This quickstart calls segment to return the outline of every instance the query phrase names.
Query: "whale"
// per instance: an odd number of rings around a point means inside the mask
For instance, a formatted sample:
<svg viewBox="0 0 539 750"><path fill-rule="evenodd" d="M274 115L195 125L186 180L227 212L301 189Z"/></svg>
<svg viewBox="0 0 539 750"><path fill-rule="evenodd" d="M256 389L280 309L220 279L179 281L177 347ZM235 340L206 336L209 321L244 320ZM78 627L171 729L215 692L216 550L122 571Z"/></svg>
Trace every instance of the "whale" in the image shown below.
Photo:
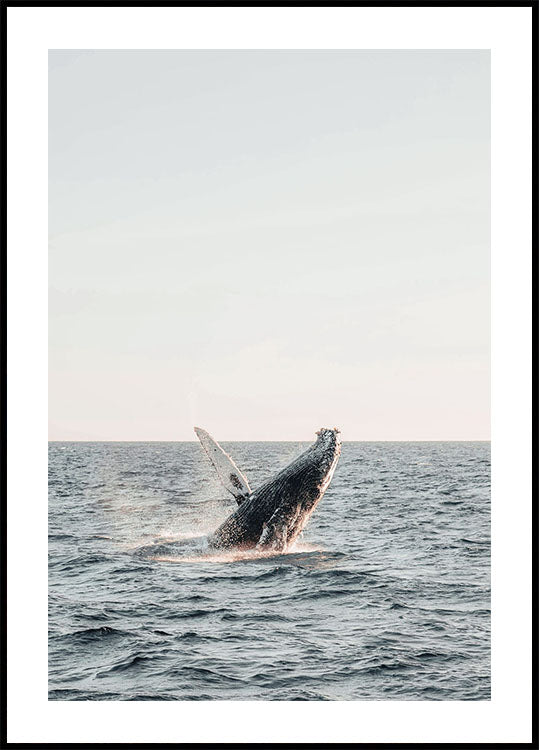
<svg viewBox="0 0 539 750"><path fill-rule="evenodd" d="M229 516L208 538L208 546L213 549L251 549L285 551L291 546L304 529L313 511L322 498L331 481L341 453L340 431L336 428L321 428L316 434L316 441L292 462L253 491L247 479L230 457L208 432L196 426L194 431L225 489L235 498L238 507Z"/></svg>

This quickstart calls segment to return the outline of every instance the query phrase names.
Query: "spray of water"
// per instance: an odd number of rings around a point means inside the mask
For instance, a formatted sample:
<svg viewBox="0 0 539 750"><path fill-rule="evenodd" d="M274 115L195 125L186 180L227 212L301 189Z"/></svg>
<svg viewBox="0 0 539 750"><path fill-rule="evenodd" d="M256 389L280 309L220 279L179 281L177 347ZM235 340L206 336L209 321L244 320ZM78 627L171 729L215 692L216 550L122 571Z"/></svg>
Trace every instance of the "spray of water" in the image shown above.
<svg viewBox="0 0 539 750"><path fill-rule="evenodd" d="M253 561L286 555L319 552L323 551L322 547L298 541L285 551L254 549L240 550L236 549L215 551L209 549L206 545L202 545L197 553L193 554L192 547L184 554L158 554L154 555L148 554L147 558L157 562L178 564L191 563L204 563L208 564L225 563L232 563L242 561Z"/></svg>

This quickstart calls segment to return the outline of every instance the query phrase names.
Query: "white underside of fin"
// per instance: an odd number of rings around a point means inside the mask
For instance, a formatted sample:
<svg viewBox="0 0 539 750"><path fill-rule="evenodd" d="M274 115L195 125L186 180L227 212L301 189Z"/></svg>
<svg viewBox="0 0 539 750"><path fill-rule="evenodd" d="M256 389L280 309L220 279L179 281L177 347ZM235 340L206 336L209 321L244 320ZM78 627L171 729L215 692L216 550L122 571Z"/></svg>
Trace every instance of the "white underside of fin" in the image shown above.
<svg viewBox="0 0 539 750"><path fill-rule="evenodd" d="M203 429L196 427L194 429L205 451L213 465L223 485L236 499L239 504L249 496L251 492L247 479L238 468L232 459L210 435Z"/></svg>
<svg viewBox="0 0 539 750"><path fill-rule="evenodd" d="M280 507L273 514L267 523L264 523L262 532L256 547L258 549L272 549L278 551L285 551L288 543L288 525L290 520Z"/></svg>

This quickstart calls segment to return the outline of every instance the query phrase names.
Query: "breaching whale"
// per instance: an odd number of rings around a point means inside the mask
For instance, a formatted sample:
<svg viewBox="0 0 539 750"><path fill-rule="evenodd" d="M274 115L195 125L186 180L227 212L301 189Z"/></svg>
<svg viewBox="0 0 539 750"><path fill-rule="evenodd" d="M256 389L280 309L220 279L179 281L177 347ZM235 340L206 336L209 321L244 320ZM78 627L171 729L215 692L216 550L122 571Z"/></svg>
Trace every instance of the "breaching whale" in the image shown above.
<svg viewBox="0 0 539 750"><path fill-rule="evenodd" d="M341 452L341 441L338 429L319 429L315 442L294 461L257 489L252 492L247 480L231 458L205 430L195 427L195 432L218 474L223 485L236 499L238 507L208 538L209 547L221 549L237 548L242 549L256 548L285 551L301 533L315 507L322 497L331 480Z"/></svg>

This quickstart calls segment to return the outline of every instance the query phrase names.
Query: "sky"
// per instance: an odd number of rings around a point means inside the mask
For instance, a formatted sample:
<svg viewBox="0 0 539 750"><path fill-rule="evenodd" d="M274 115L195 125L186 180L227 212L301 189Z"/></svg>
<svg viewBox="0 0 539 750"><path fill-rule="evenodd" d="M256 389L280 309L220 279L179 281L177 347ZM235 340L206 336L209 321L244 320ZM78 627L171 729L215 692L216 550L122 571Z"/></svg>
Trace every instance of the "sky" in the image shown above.
<svg viewBox="0 0 539 750"><path fill-rule="evenodd" d="M49 52L49 415L51 440L194 440L193 425L204 427L219 440L311 440L319 427L340 427L343 440L489 440L490 432L490 57L486 51L53 51Z"/></svg>

